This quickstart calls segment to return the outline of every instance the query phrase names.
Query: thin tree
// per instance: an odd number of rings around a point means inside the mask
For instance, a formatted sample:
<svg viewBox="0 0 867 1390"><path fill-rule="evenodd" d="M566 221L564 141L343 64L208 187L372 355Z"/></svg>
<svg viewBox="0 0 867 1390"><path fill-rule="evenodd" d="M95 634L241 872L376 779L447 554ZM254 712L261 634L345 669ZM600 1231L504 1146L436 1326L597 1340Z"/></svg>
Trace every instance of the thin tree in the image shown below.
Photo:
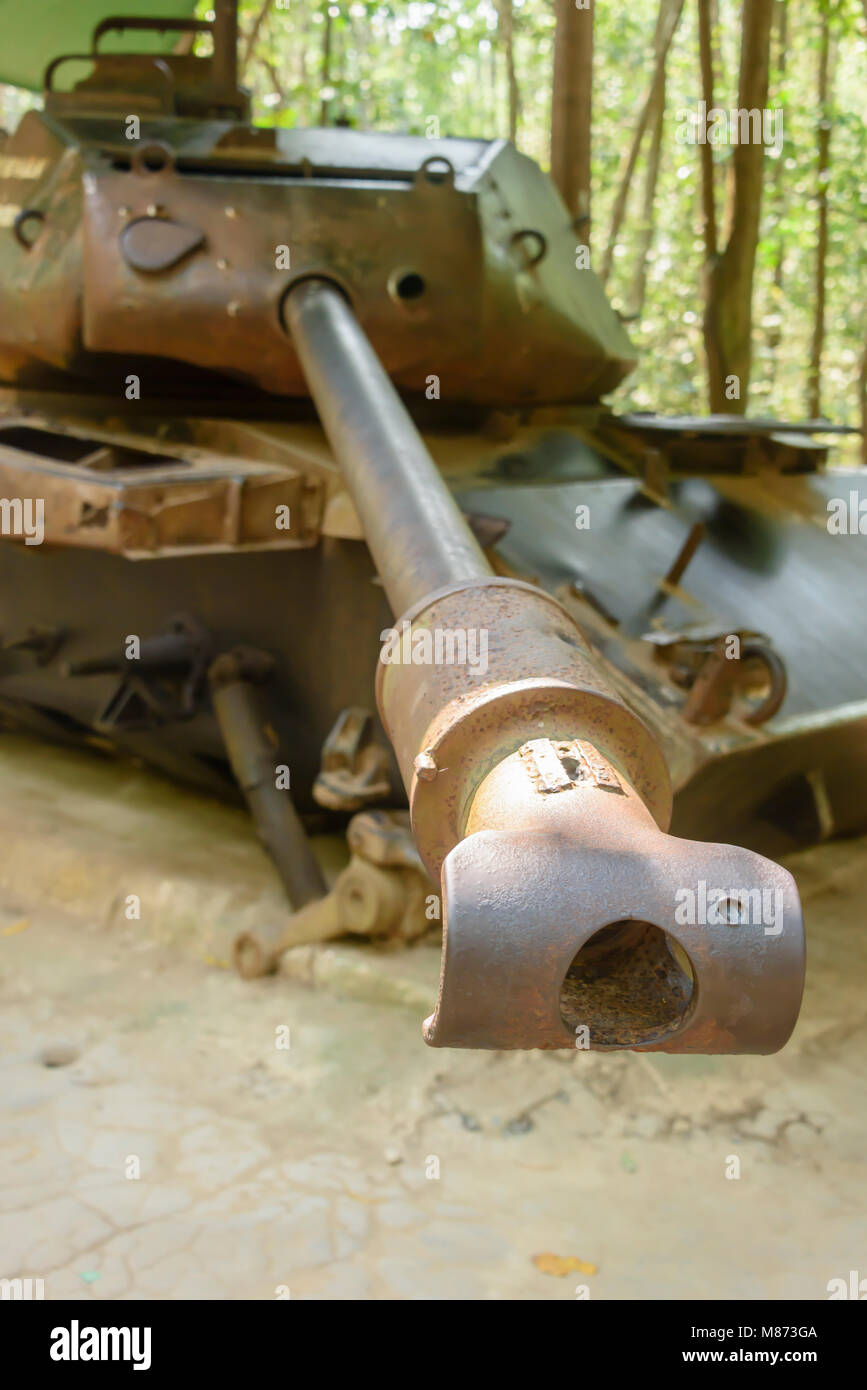
<svg viewBox="0 0 867 1390"><path fill-rule="evenodd" d="M330 98L326 94L330 87L331 73L332 43L332 20L330 3L326 3L324 13L324 27L322 47L322 58L320 82L320 103L319 124L323 126L327 125L329 102Z"/></svg>
<svg viewBox="0 0 867 1390"><path fill-rule="evenodd" d="M590 218L592 87L593 61L593 5L578 9L575 0L556 0L551 132L551 173L571 215L575 229L586 245L590 243Z"/></svg>
<svg viewBox="0 0 867 1390"><path fill-rule="evenodd" d="M367 14L355 14L355 5L350 5L348 11L349 21L352 37L352 45L357 56L359 74L361 78L364 69L361 62L367 62L371 45L371 33ZM362 116L362 125L366 128L372 125L372 108L369 85L366 89L358 82L356 99L360 107Z"/></svg>
<svg viewBox="0 0 867 1390"><path fill-rule="evenodd" d="M662 139L665 117L666 95L665 77L657 93L655 109L651 116L651 135L645 173L641 215L637 236L638 244L632 284L629 297L629 319L640 317L645 299L650 252L655 229L656 191L661 160Z"/></svg>
<svg viewBox="0 0 867 1390"><path fill-rule="evenodd" d="M509 138L514 144L516 140L521 108L521 95L516 71L514 34L515 26L512 0L497 0L498 26L505 57L508 87L508 104Z"/></svg>
<svg viewBox="0 0 867 1390"><path fill-rule="evenodd" d="M719 11L719 0L710 0L711 46L715 71L722 71L723 65L721 42L721 31ZM790 0L778 0L785 7Z"/></svg>
<svg viewBox="0 0 867 1390"><path fill-rule="evenodd" d="M713 150L710 141L706 138L699 143L699 155L701 170L700 188L701 192L702 224L706 256L709 261L715 260L718 253L718 240ZM703 106L706 113L714 109L714 70L713 17L710 0L698 0L698 32L700 79Z"/></svg>
<svg viewBox="0 0 867 1390"><path fill-rule="evenodd" d="M864 332L865 346L861 357L858 383L861 429L861 459L863 466L867 468L867 316L864 318Z"/></svg>
<svg viewBox="0 0 867 1390"><path fill-rule="evenodd" d="M248 33L245 38L240 67L243 80L252 59L260 34L263 24L273 4L273 0L263 0Z"/></svg>
<svg viewBox="0 0 867 1390"><path fill-rule="evenodd" d="M817 207L817 225L815 271L814 317L808 378L807 411L809 417L818 418L821 414L821 369L825 332L826 290L826 262L828 243L828 183L830 176L830 154L831 122L830 118L831 58L830 14L828 0L820 0L820 38L818 52L817 90L818 94Z"/></svg>
<svg viewBox="0 0 867 1390"><path fill-rule="evenodd" d="M296 80L299 91L304 93L307 101L309 79L308 68L308 49L312 46L310 40L310 33L312 26L312 19L307 11L303 11L299 18L296 12L296 22L293 28L293 41L296 45L295 58L297 67Z"/></svg>
<svg viewBox="0 0 867 1390"><path fill-rule="evenodd" d="M499 95L498 54L496 45L491 43L488 54L488 73L490 106L493 113L494 125L495 129L499 127Z"/></svg>
<svg viewBox="0 0 867 1390"><path fill-rule="evenodd" d="M727 239L723 251L717 243L715 217L709 215L713 206L713 160L702 160L705 249L705 297L704 338L708 367L710 410L742 414L746 408L752 360L752 295L763 186L764 146L761 139L739 140L744 131L740 128L731 160L731 182L726 223ZM769 79L771 22L774 0L744 0L738 95L740 112L758 112L760 121L767 106ZM710 29L707 23L700 34L702 72L709 68L712 88L712 59L703 32ZM707 0L699 0L700 12Z"/></svg>
<svg viewBox="0 0 867 1390"><path fill-rule="evenodd" d="M773 165L771 194L773 222L777 225L776 244L773 257L773 321L767 336L771 382L776 378L777 354L782 338L781 326L782 320L781 312L784 277L785 243L783 234L779 227L785 208L785 194L784 163L783 158L778 158ZM789 37L788 14L788 0L775 0L776 58L774 62L775 79L780 82L785 81Z"/></svg>
<svg viewBox="0 0 867 1390"><path fill-rule="evenodd" d="M667 55L682 14L684 0L660 0L654 42L654 66L648 91L637 121L632 138L621 165L618 190L614 200L607 244L600 268L600 277L605 284L611 271L616 243L624 218L642 141L649 124L657 116L661 100L664 105L665 71Z"/></svg>

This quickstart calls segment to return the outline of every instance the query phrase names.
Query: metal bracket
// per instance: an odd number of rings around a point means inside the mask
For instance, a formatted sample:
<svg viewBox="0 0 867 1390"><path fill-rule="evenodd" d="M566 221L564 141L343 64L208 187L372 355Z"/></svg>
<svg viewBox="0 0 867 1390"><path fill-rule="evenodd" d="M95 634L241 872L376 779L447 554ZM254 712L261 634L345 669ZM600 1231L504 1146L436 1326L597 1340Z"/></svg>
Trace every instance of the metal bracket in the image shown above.
<svg viewBox="0 0 867 1390"><path fill-rule="evenodd" d="M321 770L313 787L313 796L318 804L328 809L340 811L356 811L387 796L391 788L388 773L389 756L386 749L374 740L372 733L372 717L370 711L360 707L348 707L342 711L326 739L322 751Z"/></svg>
<svg viewBox="0 0 867 1390"><path fill-rule="evenodd" d="M344 934L412 939L424 933L430 924L425 915L425 900L433 888L414 843L407 812L370 811L354 816L348 827L347 839L351 852L350 862L337 878L330 892L300 909L286 921L253 928L240 933L233 946L234 965L242 977L251 979L276 971L281 957L290 947L329 939Z"/></svg>
<svg viewBox="0 0 867 1390"><path fill-rule="evenodd" d="M113 652L66 665L62 674L73 677L123 672L110 698L94 721L94 728L110 734L119 729L148 729L192 717L196 712L211 653L211 636L196 619L186 614L174 616L157 634L142 640L138 657L129 659L124 652Z"/></svg>
<svg viewBox="0 0 867 1390"><path fill-rule="evenodd" d="M756 727L766 722L780 709L787 692L787 678L784 663L766 636L757 632L736 629L726 632L684 634L650 633L644 639L655 645L659 657L667 663L672 682L689 692L683 707L683 717L689 724L711 724L730 714L735 701L742 694L748 678L748 663L760 664L766 672L768 688L766 694L758 703L738 714L742 722ZM730 656L728 643L737 639L736 653Z"/></svg>

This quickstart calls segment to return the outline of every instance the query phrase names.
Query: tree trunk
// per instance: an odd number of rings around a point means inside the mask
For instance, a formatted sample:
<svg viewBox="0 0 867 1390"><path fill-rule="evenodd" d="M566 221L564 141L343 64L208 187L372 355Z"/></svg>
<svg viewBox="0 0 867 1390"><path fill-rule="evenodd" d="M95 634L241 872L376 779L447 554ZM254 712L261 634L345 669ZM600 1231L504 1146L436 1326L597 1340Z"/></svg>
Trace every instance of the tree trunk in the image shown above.
<svg viewBox="0 0 867 1390"><path fill-rule="evenodd" d="M777 354L782 338L781 324L782 320L785 246L782 232L778 232L774 257L772 309L774 318L781 320L769 329L767 340L769 354L771 383L776 381ZM783 82L785 78L789 36L788 25L788 0L775 0L775 25L777 32L777 53L774 69L776 80ZM773 201L774 219L778 225L782 221L785 205L784 161L781 157L774 162L771 193Z"/></svg>
<svg viewBox="0 0 867 1390"><path fill-rule="evenodd" d="M266 59L262 59L261 61L271 83L272 88L278 99L278 104L274 109L278 111L287 105L287 92L281 81L280 76L274 64Z"/></svg>
<svg viewBox="0 0 867 1390"><path fill-rule="evenodd" d="M320 87L322 94L329 87L331 70L332 30L332 18L330 12L330 4L326 4L325 8ZM327 126L329 100L325 95L321 95L319 122L320 126Z"/></svg>
<svg viewBox="0 0 867 1390"><path fill-rule="evenodd" d="M576 232L587 246L590 241L592 75L593 65L593 7L577 8L574 0L556 0L556 28L555 33L551 133L551 173L571 215Z"/></svg>
<svg viewBox="0 0 867 1390"><path fill-rule="evenodd" d="M293 26L292 33L292 41L295 46L295 56L298 88L303 97L307 111L311 109L307 92L308 82L308 71L307 64L308 48L312 23L307 16L299 16L297 27Z"/></svg>
<svg viewBox="0 0 867 1390"><path fill-rule="evenodd" d="M862 435L861 440L861 461L864 467L867 468L867 346L865 346L861 359L859 378L859 388L860 418ZM867 340L867 319L865 319L865 340Z"/></svg>
<svg viewBox="0 0 867 1390"><path fill-rule="evenodd" d="M714 71L722 73L724 67L722 56L719 9L719 0L710 0L711 49L714 67ZM779 0L785 6L790 0Z"/></svg>
<svg viewBox="0 0 867 1390"><path fill-rule="evenodd" d="M828 241L828 188L831 127L830 114L830 37L828 0L822 0L820 41L818 53L818 112L817 201L818 209L815 272L814 322L811 345L807 400L807 413L810 418L818 418L821 414L821 365L824 342L826 294L825 269Z"/></svg>
<svg viewBox="0 0 867 1390"><path fill-rule="evenodd" d="M497 0L498 24L506 63L508 87L509 138L512 143L516 142L521 103L520 90L516 73L514 46L514 16L512 0Z"/></svg>
<svg viewBox="0 0 867 1390"><path fill-rule="evenodd" d="M600 277L605 284L611 271L616 243L624 216L642 141L649 122L656 111L665 83L665 67L668 51L681 17L684 0L660 0L654 43L655 54L654 67L649 90L638 119L631 143L622 163L618 190L614 202L608 239L600 270Z"/></svg>
<svg viewBox="0 0 867 1390"><path fill-rule="evenodd" d="M707 269L707 295L704 324L704 335L708 366L710 403L712 412L745 413L751 368L752 294L763 185L764 144L760 141L735 144L732 159L732 178L726 250L710 257ZM767 107L773 0L744 0L738 99L739 109L764 111Z"/></svg>
<svg viewBox="0 0 867 1390"><path fill-rule="evenodd" d="M371 46L371 39L369 26L366 18L353 14L351 5L348 12L353 46L357 55L367 54ZM372 115L370 89L363 91L359 82L356 88L356 99L362 115L361 124L363 129L369 129L375 122ZM359 77L363 76L363 69L359 69Z"/></svg>
<svg viewBox="0 0 867 1390"><path fill-rule="evenodd" d="M345 33L342 29L333 31L332 40L332 70L333 76L330 84L337 92L336 114L333 124L344 127L350 124L343 105L343 95L345 79L346 53Z"/></svg>
<svg viewBox="0 0 867 1390"><path fill-rule="evenodd" d="M652 113L651 140L647 161L641 219L638 235L638 250L629 302L629 318L639 318L642 312L646 291L648 263L655 225L655 199L660 163L665 111L666 88L664 71L663 82L657 96L656 111Z"/></svg>
<svg viewBox="0 0 867 1390"><path fill-rule="evenodd" d="M240 65L241 81L243 82L247 69L252 59L262 26L272 5L273 0L263 0L259 10L249 32L246 37Z"/></svg>
<svg viewBox="0 0 867 1390"><path fill-rule="evenodd" d="M699 146L701 177L702 225L706 264L712 264L718 252L718 236L716 214L716 196L713 148L706 139ZM702 99L706 113L714 108L714 76L713 17L711 9L711 0L698 0L698 25L699 59ZM705 138L707 134L707 122L705 122Z"/></svg>

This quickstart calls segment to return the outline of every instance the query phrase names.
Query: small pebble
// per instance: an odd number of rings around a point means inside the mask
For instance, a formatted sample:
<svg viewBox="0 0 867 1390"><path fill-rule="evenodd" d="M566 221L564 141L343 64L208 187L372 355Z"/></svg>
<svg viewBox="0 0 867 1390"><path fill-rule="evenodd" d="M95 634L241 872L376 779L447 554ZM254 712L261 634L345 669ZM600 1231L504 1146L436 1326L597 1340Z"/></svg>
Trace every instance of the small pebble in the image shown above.
<svg viewBox="0 0 867 1390"><path fill-rule="evenodd" d="M52 1068L66 1066L76 1061L80 1055L78 1049L71 1044L59 1041L47 1044L38 1054L38 1060L46 1067Z"/></svg>

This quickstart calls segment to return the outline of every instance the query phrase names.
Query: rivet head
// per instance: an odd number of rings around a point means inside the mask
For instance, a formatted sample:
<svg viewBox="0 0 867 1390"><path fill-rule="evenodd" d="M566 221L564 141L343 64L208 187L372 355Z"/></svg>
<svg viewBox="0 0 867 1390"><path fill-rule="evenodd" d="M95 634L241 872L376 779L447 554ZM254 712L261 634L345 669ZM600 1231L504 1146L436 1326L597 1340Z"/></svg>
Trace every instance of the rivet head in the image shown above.
<svg viewBox="0 0 867 1390"><path fill-rule="evenodd" d="M224 258L219 258L216 262L216 266L220 271L228 269L228 261Z"/></svg>
<svg viewBox="0 0 867 1390"><path fill-rule="evenodd" d="M241 307L240 301L236 300L232 300L227 305L227 314L232 317L236 317L240 313Z"/></svg>
<svg viewBox="0 0 867 1390"><path fill-rule="evenodd" d="M238 215L236 208L233 206L227 206L224 211L226 216L231 219L236 218Z"/></svg>
<svg viewBox="0 0 867 1390"><path fill-rule="evenodd" d="M436 778L438 770L435 758L433 754L430 750L424 750L416 756L413 764L417 775L422 780L431 781Z"/></svg>

